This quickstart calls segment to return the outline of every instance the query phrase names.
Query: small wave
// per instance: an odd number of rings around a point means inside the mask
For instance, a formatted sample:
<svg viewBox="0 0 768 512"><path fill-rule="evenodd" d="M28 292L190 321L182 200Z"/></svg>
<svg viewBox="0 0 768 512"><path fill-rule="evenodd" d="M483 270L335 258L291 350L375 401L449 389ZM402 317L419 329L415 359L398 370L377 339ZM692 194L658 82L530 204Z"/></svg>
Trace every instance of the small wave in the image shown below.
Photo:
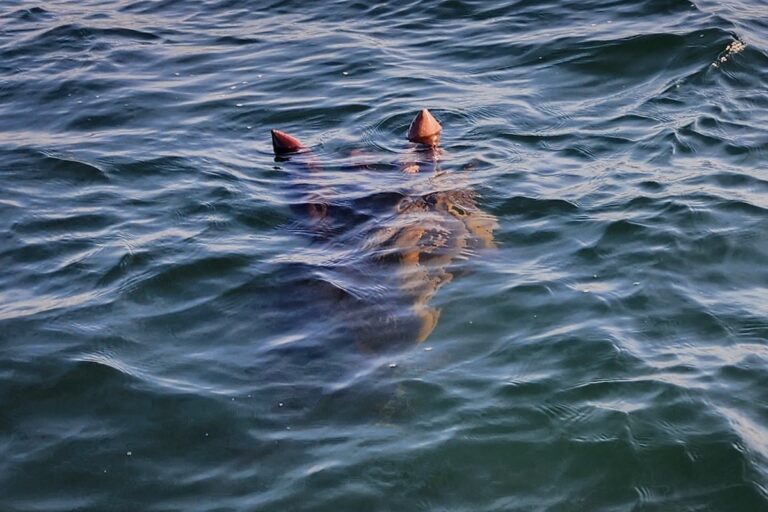
<svg viewBox="0 0 768 512"><path fill-rule="evenodd" d="M120 358L112 351L105 350L100 352L87 353L74 357L73 360L78 361L94 363L100 365L113 369L123 374L133 377L140 378L142 373L136 370Z"/></svg>
<svg viewBox="0 0 768 512"><path fill-rule="evenodd" d="M11 16L22 22L37 22L47 20L53 18L54 14L50 11L42 7L37 6L26 9L21 9L12 13Z"/></svg>
<svg viewBox="0 0 768 512"><path fill-rule="evenodd" d="M44 155L40 162L40 170L45 173L44 178L58 180L65 180L72 181L76 183L88 183L109 182L108 174L98 166L93 164L71 159L50 155Z"/></svg>
<svg viewBox="0 0 768 512"><path fill-rule="evenodd" d="M8 297L6 293L0 294L0 320L5 320L29 317L55 311L68 310L73 311L87 306L101 303L103 299L103 293L99 291L90 291L79 293L69 291L62 294L49 294L37 293L33 297L21 298L17 292L13 298Z"/></svg>

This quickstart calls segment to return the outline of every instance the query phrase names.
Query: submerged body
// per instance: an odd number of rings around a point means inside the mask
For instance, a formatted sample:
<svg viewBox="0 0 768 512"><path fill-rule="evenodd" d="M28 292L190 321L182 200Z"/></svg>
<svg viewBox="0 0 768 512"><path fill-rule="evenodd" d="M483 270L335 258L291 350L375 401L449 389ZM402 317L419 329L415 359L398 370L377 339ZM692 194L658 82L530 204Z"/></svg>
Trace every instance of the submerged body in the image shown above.
<svg viewBox="0 0 768 512"><path fill-rule="evenodd" d="M482 248L489 249L494 247L493 234L496 223L494 218L477 207L474 193L468 190L451 190L431 193L421 196L406 196L395 206L394 213L384 227L372 234L367 243L371 249L383 250L398 262L397 274L401 293L410 299L412 313L420 320L415 339L417 343L426 339L436 327L440 312L427 304L440 287L453 279L452 264L473 254L476 249Z"/></svg>
<svg viewBox="0 0 768 512"><path fill-rule="evenodd" d="M476 194L470 189L456 186L456 180L443 179L451 175L424 163L435 163L440 151L436 146L442 129L428 111L424 110L417 115L409 130L409 139L427 145L429 150L416 152L417 157L402 167L403 178L429 166L429 193L395 193L379 201L375 208L368 208L377 218L367 218L356 227L334 218L344 212L334 210L334 198L315 189L306 195L305 209L311 222L319 232L330 226L343 226L322 237L324 241L337 247L341 244L349 253L362 255L354 263L344 266L345 275L354 274L354 278L334 277L334 285L343 288L335 308L343 317L361 350L379 350L425 340L437 326L439 310L430 306L429 302L441 286L454 278L454 265L465 260L479 249L494 248L493 231L497 225L495 218L479 209L476 203ZM349 289L337 283L351 282L357 285L365 277L372 282L360 288L374 288L378 291L371 296ZM308 166L314 174L318 170L313 166ZM297 139L290 137L302 148Z"/></svg>

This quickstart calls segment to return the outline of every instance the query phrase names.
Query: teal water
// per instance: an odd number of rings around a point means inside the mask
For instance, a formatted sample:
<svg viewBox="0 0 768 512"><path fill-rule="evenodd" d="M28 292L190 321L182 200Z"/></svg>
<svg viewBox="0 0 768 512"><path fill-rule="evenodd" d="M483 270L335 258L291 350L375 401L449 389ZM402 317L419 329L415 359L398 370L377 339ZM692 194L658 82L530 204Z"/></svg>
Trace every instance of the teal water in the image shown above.
<svg viewBox="0 0 768 512"><path fill-rule="evenodd" d="M97 0L36 2L7 0L0 4L0 506L1 511L360 511L768 511L768 194L768 7L762 0L561 2L430 0L410 3ZM422 152L405 140L408 123L425 106L443 123L442 153ZM305 140L311 151L276 161L268 137L274 127ZM478 217L494 225L491 244L469 228ZM307 204L320 201L329 213L321 222L309 215Z"/></svg>

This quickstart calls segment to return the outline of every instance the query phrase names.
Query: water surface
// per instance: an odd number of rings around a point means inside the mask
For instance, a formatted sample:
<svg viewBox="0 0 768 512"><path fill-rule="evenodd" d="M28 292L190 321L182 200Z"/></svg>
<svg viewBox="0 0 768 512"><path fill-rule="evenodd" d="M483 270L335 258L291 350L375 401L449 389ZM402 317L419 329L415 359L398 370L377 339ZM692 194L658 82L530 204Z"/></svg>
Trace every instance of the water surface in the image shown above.
<svg viewBox="0 0 768 512"><path fill-rule="evenodd" d="M3 1L0 10L0 509L11 511L187 510L768 511L768 182L764 166L768 147L768 8L762 0L512 2L428 1L391 3L101 0ZM396 204L452 191L471 194L477 210L497 220L491 249L442 220L450 251L425 305L440 318L420 344L410 297L396 278L400 259L374 235L397 221ZM426 106L445 127L438 161L404 140L409 121ZM276 162L268 139L271 127L291 132L310 145L312 152ZM331 225L313 223L305 206L318 192L334 214ZM422 172L403 173L415 161Z"/></svg>

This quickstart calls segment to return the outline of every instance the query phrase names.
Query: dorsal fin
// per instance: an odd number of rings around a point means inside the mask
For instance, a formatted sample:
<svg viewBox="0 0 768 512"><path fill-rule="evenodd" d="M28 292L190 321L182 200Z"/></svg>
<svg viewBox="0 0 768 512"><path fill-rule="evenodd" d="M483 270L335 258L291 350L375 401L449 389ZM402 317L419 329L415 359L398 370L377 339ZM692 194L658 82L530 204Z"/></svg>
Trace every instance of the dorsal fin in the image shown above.
<svg viewBox="0 0 768 512"><path fill-rule="evenodd" d="M273 129L271 132L272 142L274 153L277 155L285 154L299 151L305 147L298 139L284 132Z"/></svg>
<svg viewBox="0 0 768 512"><path fill-rule="evenodd" d="M434 146L438 145L442 128L438 121L432 115L427 109L422 109L415 117L410 126L408 133L408 138L411 142Z"/></svg>

